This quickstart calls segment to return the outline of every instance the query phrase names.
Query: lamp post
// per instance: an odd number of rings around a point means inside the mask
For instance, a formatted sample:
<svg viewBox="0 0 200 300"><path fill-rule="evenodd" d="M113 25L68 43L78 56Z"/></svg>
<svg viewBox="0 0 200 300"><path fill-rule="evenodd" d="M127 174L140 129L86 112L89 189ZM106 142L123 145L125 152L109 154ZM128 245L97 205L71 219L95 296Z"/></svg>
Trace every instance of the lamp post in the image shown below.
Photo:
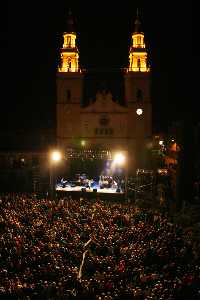
<svg viewBox="0 0 200 300"><path fill-rule="evenodd" d="M59 163L62 157L61 152L56 150L55 150L50 153L50 175L49 173L50 177L49 179L50 181L50 196L51 200L53 200L55 193L55 180L54 176L55 178L54 170L55 164L56 166L58 162Z"/></svg>

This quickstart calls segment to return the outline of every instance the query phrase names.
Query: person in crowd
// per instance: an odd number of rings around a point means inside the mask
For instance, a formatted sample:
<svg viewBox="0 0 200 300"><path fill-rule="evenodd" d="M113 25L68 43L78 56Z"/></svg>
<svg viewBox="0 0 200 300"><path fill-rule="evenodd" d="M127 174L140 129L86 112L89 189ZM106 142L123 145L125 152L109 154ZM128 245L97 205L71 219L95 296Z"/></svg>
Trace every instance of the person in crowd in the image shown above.
<svg viewBox="0 0 200 300"><path fill-rule="evenodd" d="M109 203L98 198L94 201L81 201L66 197L58 201L54 201L44 198L39 199L31 194L0 194L0 299L73 299L108 300L131 299L144 300L157 299L161 300L186 299L200 299L200 266L198 249L197 245L193 245L190 239L185 239L183 229L169 222L167 218L158 212L144 210L127 203Z"/></svg>

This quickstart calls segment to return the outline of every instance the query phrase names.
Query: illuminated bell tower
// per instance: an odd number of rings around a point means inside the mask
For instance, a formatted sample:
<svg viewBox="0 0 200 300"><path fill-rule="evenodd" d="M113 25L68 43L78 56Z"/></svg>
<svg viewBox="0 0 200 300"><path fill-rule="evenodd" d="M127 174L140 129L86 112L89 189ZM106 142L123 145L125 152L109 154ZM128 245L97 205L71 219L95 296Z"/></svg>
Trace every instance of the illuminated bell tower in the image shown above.
<svg viewBox="0 0 200 300"><path fill-rule="evenodd" d="M71 11L69 11L67 18L66 30L63 34L63 44L60 50L60 64L58 68L56 81L57 89L57 142L58 146L66 149L70 145L72 137L78 135L79 126L78 122L74 122L80 112L80 108L82 99L83 91L83 75L79 66L79 53L78 48L76 44L76 39L77 35L76 33L74 21Z"/></svg>
<svg viewBox="0 0 200 300"><path fill-rule="evenodd" d="M61 49L61 65L59 68L59 72L78 72L79 70L79 64L78 60L79 58L78 49L76 45L76 35L74 27L74 21L72 17L71 11L70 11L68 16L67 23L67 32L63 32L63 46Z"/></svg>
<svg viewBox="0 0 200 300"><path fill-rule="evenodd" d="M141 168L146 167L145 158L145 150L149 140L152 134L152 113L151 96L150 89L151 85L150 70L147 60L148 56L144 39L144 34L141 28L141 23L137 10L137 15L134 24L134 29L132 35L131 44L129 50L129 65L124 75L125 91L125 101L129 111L129 120L128 124L129 130L132 134L132 139L134 142L132 146L136 152L135 156L136 158L135 160L138 165L137 167Z"/></svg>
<svg viewBox="0 0 200 300"><path fill-rule="evenodd" d="M137 17L135 23L135 29L132 35L132 45L130 46L129 57L129 71L138 72L148 72L149 70L149 68L147 66L147 55L146 48L144 40L144 34L141 29L141 23L139 19L138 13L137 12Z"/></svg>

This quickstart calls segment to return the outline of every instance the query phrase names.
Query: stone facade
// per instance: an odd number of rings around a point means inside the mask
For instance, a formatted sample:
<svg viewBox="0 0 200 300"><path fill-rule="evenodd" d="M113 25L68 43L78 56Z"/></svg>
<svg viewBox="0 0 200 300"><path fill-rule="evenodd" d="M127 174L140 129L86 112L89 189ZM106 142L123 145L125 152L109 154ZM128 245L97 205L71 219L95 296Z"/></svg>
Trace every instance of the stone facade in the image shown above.
<svg viewBox="0 0 200 300"><path fill-rule="evenodd" d="M148 143L151 138L152 132L152 108L150 90L151 79L150 76L150 69L147 62L147 52L144 41L144 34L141 30L141 25L138 15L135 22L135 29L132 35L132 41L129 52L129 65L124 72L123 78L124 82L124 98L123 105L119 104L119 99L113 99L111 92L103 90L97 91L92 102L84 108L81 104L83 99L84 78L84 74L79 67L78 62L78 49L75 44L65 43L61 49L61 67L58 68L57 77L57 145L66 153L68 149L74 149L83 147L90 150L95 149L107 150L112 153L116 151L125 151L127 156L129 169L131 172L138 168L143 168L148 167ZM70 29L63 34L64 40L71 40L71 33L76 37L71 15L70 16ZM65 57L72 61L76 53L76 68L69 68L66 62Z"/></svg>

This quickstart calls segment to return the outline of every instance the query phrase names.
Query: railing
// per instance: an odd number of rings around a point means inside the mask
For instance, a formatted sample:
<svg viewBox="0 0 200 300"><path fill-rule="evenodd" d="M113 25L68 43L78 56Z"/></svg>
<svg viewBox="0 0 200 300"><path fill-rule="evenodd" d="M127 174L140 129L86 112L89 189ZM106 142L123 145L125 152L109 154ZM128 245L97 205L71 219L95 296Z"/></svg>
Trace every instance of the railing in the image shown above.
<svg viewBox="0 0 200 300"><path fill-rule="evenodd" d="M58 67L58 72L71 73L76 73L74 72L78 73L81 73L83 71L79 68L64 68Z"/></svg>
<svg viewBox="0 0 200 300"><path fill-rule="evenodd" d="M82 73L119 73L138 72L144 73L146 72L150 72L150 68L149 67L145 68L143 67L125 68L106 68L62 68L58 67L58 72L67 72L71 73L75 72Z"/></svg>
<svg viewBox="0 0 200 300"><path fill-rule="evenodd" d="M127 193L128 195L132 193L133 193L135 202L138 199L136 198L140 198L143 193L147 193L152 196L155 184L155 182L153 172L152 170L138 169L135 177L131 179L127 179Z"/></svg>
<svg viewBox="0 0 200 300"><path fill-rule="evenodd" d="M134 67L130 68L127 68L127 72L150 72L150 68L148 67Z"/></svg>

